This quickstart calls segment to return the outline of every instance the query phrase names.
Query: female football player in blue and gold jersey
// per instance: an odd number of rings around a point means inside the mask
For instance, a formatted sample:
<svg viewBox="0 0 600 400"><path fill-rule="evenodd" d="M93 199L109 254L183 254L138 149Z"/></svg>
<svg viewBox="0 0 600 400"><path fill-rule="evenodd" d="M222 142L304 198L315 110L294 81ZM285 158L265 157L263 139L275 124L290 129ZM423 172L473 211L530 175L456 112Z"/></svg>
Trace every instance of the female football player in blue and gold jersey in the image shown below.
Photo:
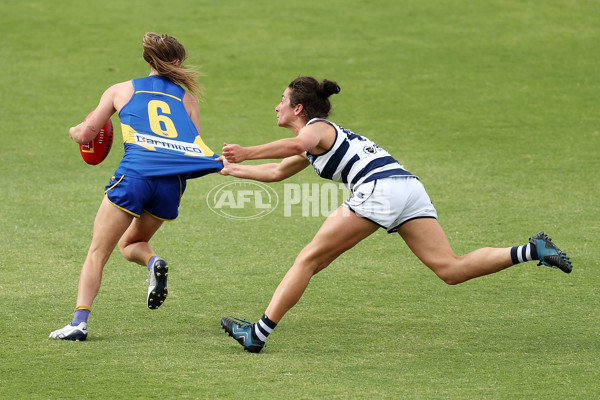
<svg viewBox="0 0 600 400"><path fill-rule="evenodd" d="M186 180L217 172L222 168L222 163L200 138L198 99L200 95L200 85L196 80L199 73L183 65L186 55L185 47L172 36L146 33L143 38L143 56L150 68L149 76L116 84L107 89L101 97L98 105L89 118L69 131L70 137L77 143L84 144L93 140L103 126L116 111L121 121L125 153L114 175L105 189L105 195L95 219L92 241L80 275L75 315L70 324L49 334L51 338L67 340L85 340L87 336L87 323L92 304L100 288L103 269L116 244L126 259L148 267L149 281L147 304L150 309L157 309L168 296L167 284L168 266L166 261L157 256L149 241L165 220L174 220L178 215L178 207L186 186Z"/></svg>
<svg viewBox="0 0 600 400"><path fill-rule="evenodd" d="M329 97L341 91L337 83L327 80L319 82L312 77L299 77L290 83L283 93L280 104L276 107L278 126L290 129L295 137L251 147L225 144L223 148L224 167L220 174L267 182L283 180L312 165L318 175L344 184L351 192L350 198L327 218L311 242L302 250L276 290L262 318L255 324L243 319L224 317L221 326L249 352L260 352L266 339L287 311L295 305L307 287L312 276L325 268L340 255L380 228L384 228L390 233L398 232L413 253L441 279L448 284L458 284L477 277L497 272L520 262L535 260L547 266L558 268L567 273L571 271L571 261L541 232L534 235L526 245L504 248L481 248L463 256L454 253L443 230L437 220L437 213L419 179L405 169L385 150L370 140L327 120L331 108ZM282 162L257 165L237 165L245 160L282 158Z"/></svg>

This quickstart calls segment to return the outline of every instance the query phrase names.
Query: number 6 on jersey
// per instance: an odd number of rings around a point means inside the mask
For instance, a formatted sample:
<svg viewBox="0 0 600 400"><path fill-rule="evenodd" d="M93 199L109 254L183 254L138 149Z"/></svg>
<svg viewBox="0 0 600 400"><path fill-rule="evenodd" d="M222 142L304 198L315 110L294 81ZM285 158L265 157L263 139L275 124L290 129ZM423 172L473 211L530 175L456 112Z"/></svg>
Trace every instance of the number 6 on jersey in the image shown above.
<svg viewBox="0 0 600 400"><path fill-rule="evenodd" d="M177 131L173 122L166 114L172 114L169 106L166 102L158 100L151 100L148 104L148 112L150 127L155 134L165 137L174 138L178 136ZM159 115L159 109L163 113Z"/></svg>

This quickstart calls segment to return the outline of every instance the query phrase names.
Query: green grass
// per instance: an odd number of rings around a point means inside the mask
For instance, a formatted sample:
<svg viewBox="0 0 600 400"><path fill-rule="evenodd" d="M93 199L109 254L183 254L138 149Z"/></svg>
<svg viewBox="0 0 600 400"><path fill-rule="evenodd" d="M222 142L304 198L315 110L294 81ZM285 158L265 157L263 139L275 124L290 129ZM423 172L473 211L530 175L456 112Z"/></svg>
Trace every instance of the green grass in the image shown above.
<svg viewBox="0 0 600 400"><path fill-rule="evenodd" d="M600 396L599 260L593 256L600 240L598 197L600 192L599 43L598 2L589 0L397 1L184 1L167 3L155 1L49 2L27 0L4 5L0 16L2 88L0 107L1 167L0 240L0 398L248 398L588 399ZM105 268L103 284L91 315L88 342L66 343L47 339L49 332L66 324L72 317L79 273L91 236L92 223L105 185L123 155L119 136L109 158L96 168L84 165L67 131L94 108L102 91L112 84L147 74L139 46L145 31L168 32L186 44L190 58L204 72L205 100L200 106L202 131L206 143L218 152L223 141L248 145L280 138L290 132L276 127L274 109L286 84L301 73L337 80L343 90L333 98L333 120L376 141L422 178L438 210L441 222L457 254L480 247L522 245L532 233L544 229L570 254L575 267L571 276L530 263L454 287L446 286L413 256L398 236L377 232L314 278L301 302L284 318L260 355L247 354L220 330L219 319L226 314L258 319L283 275L324 218L283 217L283 206L265 218L247 221L228 220L212 213L205 203L208 190L228 179L217 175L190 181L177 222L165 224L152 243L171 266L169 301L155 313L145 308L144 268L125 262L116 251ZM291 183L321 183L311 170L289 179ZM282 197L284 183L270 184Z"/></svg>

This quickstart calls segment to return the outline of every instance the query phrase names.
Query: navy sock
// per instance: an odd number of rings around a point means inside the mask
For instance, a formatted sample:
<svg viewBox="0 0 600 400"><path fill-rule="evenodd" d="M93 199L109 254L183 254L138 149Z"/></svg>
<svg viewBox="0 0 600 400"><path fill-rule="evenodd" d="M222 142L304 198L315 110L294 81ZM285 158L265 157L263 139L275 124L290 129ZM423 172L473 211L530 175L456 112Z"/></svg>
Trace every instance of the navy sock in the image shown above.
<svg viewBox="0 0 600 400"><path fill-rule="evenodd" d="M537 247L533 244L529 243L521 246L516 246L511 248L511 257L513 264L518 264L523 262L535 260L539 260L537 253Z"/></svg>
<svg viewBox="0 0 600 400"><path fill-rule="evenodd" d="M152 266L154 263L157 257L158 256L154 255L150 257L147 264L148 270L150 271Z"/></svg>
<svg viewBox="0 0 600 400"><path fill-rule="evenodd" d="M261 319L257 323L253 325L252 333L252 337L253 341L256 341L261 343L265 341L269 335L278 324L272 321L264 313Z"/></svg>
<svg viewBox="0 0 600 400"><path fill-rule="evenodd" d="M73 321L71 323L72 326L76 326L80 324L81 322L85 322L87 323L90 312L90 310L86 308L87 309L76 309L74 315Z"/></svg>

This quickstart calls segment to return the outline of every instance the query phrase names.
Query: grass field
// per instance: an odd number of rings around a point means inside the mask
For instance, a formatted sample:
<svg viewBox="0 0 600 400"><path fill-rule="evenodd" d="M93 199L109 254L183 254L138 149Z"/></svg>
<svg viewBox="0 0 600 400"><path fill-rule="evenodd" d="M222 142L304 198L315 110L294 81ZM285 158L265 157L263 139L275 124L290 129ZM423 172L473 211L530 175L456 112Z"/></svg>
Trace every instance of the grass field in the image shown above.
<svg viewBox="0 0 600 400"><path fill-rule="evenodd" d="M600 137L599 2L592 0L452 0L426 1L408 0L271 2L267 1L156 1L50 2L25 0L2 5L0 18L2 87L0 102L1 169L0 236L0 398L54 399L59 398L118 399L156 398L423 399L590 399L600 397L599 261L593 254L600 241ZM172 34L187 46L190 62L204 71L205 100L200 106L203 140L218 153L223 142L251 145L290 134L276 126L274 109L287 83L300 74L337 80L343 90L333 98L333 121L375 140L424 181L455 251L462 254L483 246L506 247L525 243L530 235L544 229L572 258L575 270L569 275L530 263L456 286L447 286L417 260L397 236L377 232L314 278L301 302L284 318L259 356L245 353L218 326L221 316L260 317L281 277L321 224L324 217L285 216L282 206L263 218L239 221L218 216L207 207L206 193L229 178L214 175L189 182L177 222L165 224L152 243L170 265L169 299L157 312L146 309L145 269L126 262L116 250L105 269L103 284L90 318L88 342L70 343L49 340L47 334L71 321L80 269L89 245L93 220L105 186L122 156L121 134L106 161L95 168L84 164L67 131L95 107L101 93L110 85L149 73L141 55L141 37L147 31ZM290 179L290 183L324 183L309 169ZM284 183L269 184L282 197Z"/></svg>

